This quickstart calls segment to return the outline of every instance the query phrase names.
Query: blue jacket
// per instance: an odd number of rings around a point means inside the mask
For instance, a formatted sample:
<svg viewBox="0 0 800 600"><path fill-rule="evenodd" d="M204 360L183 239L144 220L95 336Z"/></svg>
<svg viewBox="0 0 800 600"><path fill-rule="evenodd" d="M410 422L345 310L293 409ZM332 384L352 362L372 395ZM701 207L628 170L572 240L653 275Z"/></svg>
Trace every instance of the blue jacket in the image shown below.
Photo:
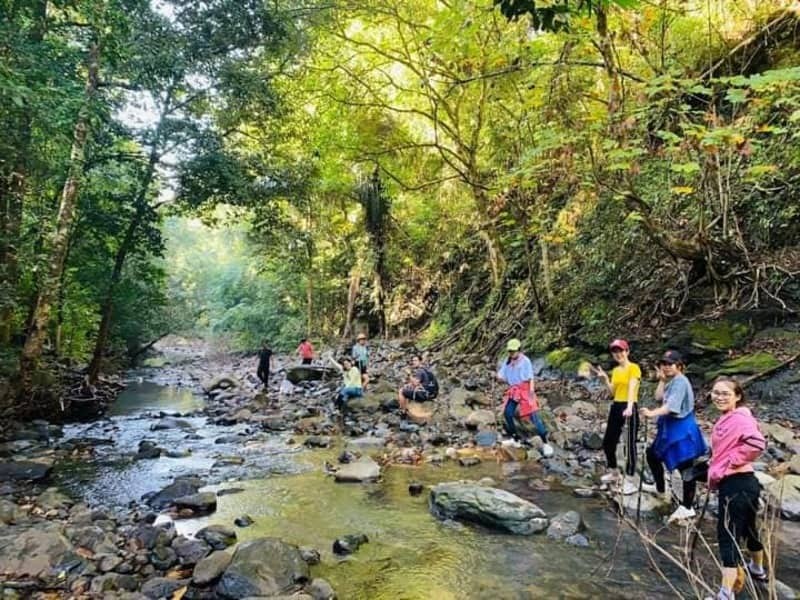
<svg viewBox="0 0 800 600"><path fill-rule="evenodd" d="M679 418L669 415L659 417L657 424L657 432L653 447L656 456L671 470L675 469L681 463L700 457L707 453L707 446L693 412L685 417Z"/></svg>

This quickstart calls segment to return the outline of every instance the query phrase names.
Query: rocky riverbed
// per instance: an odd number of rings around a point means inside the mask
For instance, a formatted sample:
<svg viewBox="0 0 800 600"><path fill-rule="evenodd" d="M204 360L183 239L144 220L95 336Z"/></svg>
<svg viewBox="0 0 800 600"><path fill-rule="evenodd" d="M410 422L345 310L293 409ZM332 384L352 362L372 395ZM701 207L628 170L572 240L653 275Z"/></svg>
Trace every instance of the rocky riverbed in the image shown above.
<svg viewBox="0 0 800 600"><path fill-rule="evenodd" d="M58 426L42 421L10 427L0 448L0 588L3 598L243 598L247 597L344 598L534 598L546 593L574 597L667 597L669 592L651 571L637 535L621 524L614 506L633 519L638 508L645 516L644 524L665 544L679 543L683 532L660 525L668 507L655 497L609 490L598 482L604 462L599 448L607 403L594 383L571 377L539 359L539 392L554 445L552 454L541 447L523 448L499 438L491 362L480 357L435 358L442 391L437 401L412 407L408 420L397 413L396 392L411 351L409 344L387 342L373 348L372 376L366 397L352 401L345 416L331 410L337 378L319 369L320 378L290 386L283 382L293 362L282 356L267 392L254 377L255 358L212 354L191 344L166 347L158 366L132 373L127 389L104 419ZM788 586L800 586L796 569L800 513L800 439L791 418L763 424L772 443L758 467L765 493L780 516L775 535L780 544L777 574ZM682 575L661 565L680 588ZM785 586L781 597L794 597Z"/></svg>

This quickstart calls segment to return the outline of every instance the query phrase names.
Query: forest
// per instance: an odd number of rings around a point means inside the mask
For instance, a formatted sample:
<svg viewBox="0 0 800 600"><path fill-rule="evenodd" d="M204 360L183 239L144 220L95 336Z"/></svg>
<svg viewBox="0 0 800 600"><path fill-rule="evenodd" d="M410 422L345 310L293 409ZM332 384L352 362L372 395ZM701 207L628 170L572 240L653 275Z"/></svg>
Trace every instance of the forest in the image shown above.
<svg viewBox="0 0 800 600"><path fill-rule="evenodd" d="M339 0L0 0L0 360L0 415L34 414L58 396L60 381L78 375L85 386L129 364L167 333L206 337L236 351L254 351L265 337L278 349L292 349L302 335L330 340L353 334L356 323L385 338L413 336L428 347L493 354L510 335L541 352L569 343L602 347L613 334L651 336L670 324L745 310L792 316L800 306L800 10L789 0Z"/></svg>

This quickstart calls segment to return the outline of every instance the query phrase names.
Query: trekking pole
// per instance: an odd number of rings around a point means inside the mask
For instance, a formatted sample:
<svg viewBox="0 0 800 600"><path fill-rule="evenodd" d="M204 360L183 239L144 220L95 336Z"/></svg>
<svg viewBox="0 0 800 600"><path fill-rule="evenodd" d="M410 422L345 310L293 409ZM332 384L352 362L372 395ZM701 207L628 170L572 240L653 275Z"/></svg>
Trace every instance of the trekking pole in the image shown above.
<svg viewBox="0 0 800 600"><path fill-rule="evenodd" d="M694 554L698 538L699 538L699 529L707 509L710 498L710 489L706 488L706 497L700 512L695 522L694 530L691 532L692 540L690 546L689 562L691 564L694 559Z"/></svg>
<svg viewBox="0 0 800 600"><path fill-rule="evenodd" d="M645 459L644 455L640 459L639 478L636 517L636 524L638 528L640 520L641 504L643 480ZM644 432L645 454L646 456L646 445L648 440L647 429L648 419L644 418Z"/></svg>

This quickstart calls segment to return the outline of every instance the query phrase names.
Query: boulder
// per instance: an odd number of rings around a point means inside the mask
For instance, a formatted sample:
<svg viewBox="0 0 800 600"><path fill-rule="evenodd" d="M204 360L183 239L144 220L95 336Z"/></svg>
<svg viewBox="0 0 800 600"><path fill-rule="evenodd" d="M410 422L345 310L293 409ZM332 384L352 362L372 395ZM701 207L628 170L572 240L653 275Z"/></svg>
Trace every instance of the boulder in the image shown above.
<svg viewBox="0 0 800 600"><path fill-rule="evenodd" d="M172 542L171 546L175 552L181 565L189 566L197 564L211 552L211 548L207 543L202 540L194 539L190 539L183 536L178 536Z"/></svg>
<svg viewBox="0 0 800 600"><path fill-rule="evenodd" d="M230 564L232 559L232 555L224 551L216 551L198 562L194 569L192 577L193 582L198 585L206 585L216 580L223 574Z"/></svg>
<svg viewBox="0 0 800 600"><path fill-rule="evenodd" d="M8 500L0 499L0 524L10 525L23 520L26 514L17 504Z"/></svg>
<svg viewBox="0 0 800 600"><path fill-rule="evenodd" d="M548 522L546 515L538 506L509 492L495 488L481 486L473 483L455 482L437 484L432 488L429 501L432 514L440 518L460 520L477 523L493 528L524 535L540 532L547 528Z"/></svg>
<svg viewBox="0 0 800 600"><path fill-rule="evenodd" d="M330 583L324 579L318 578L314 578L308 588L313 600L335 600L336 595Z"/></svg>
<svg viewBox="0 0 800 600"><path fill-rule="evenodd" d="M469 428L473 429L484 428L495 423L495 415L491 410L479 409L481 410L476 410L469 414L465 420L465 425Z"/></svg>
<svg viewBox="0 0 800 600"><path fill-rule="evenodd" d="M335 474L335 480L338 482L365 482L374 481L378 479L380 475L380 467L374 460L366 455L358 460L342 466Z"/></svg>
<svg viewBox="0 0 800 600"><path fill-rule="evenodd" d="M235 376L230 374L223 374L212 379L202 384L203 389L208 393L218 389L231 389L240 387L240 384Z"/></svg>
<svg viewBox="0 0 800 600"><path fill-rule="evenodd" d="M234 524L238 527L244 528L249 526L253 524L254 520L248 515L243 515L234 519Z"/></svg>
<svg viewBox="0 0 800 600"><path fill-rule="evenodd" d="M14 578L47 576L59 565L75 558L72 545L65 536L61 527L52 523L43 523L33 527L20 525L3 527L0 531L0 574L5 574Z"/></svg>
<svg viewBox="0 0 800 600"><path fill-rule="evenodd" d="M779 507L782 518L793 521L800 521L800 475L785 475L785 476L772 482L767 487L767 491L772 501Z"/></svg>
<svg viewBox="0 0 800 600"><path fill-rule="evenodd" d="M148 598L155 600L163 598L171 598L176 591L183 587L187 586L191 581L187 579L172 579L164 577L155 577L147 580L141 587L141 593Z"/></svg>
<svg viewBox="0 0 800 600"><path fill-rule="evenodd" d="M193 429L192 424L185 420L168 417L164 417L150 427L151 431L156 431L174 429Z"/></svg>
<svg viewBox="0 0 800 600"><path fill-rule="evenodd" d="M27 480L32 481L38 481L46 478L50 474L53 465L52 461L35 461L24 460L16 461L0 462L0 481L23 481Z"/></svg>
<svg viewBox="0 0 800 600"><path fill-rule="evenodd" d="M222 550L236 543L237 539L236 531L229 527L222 525L210 525L199 530L195 535L196 538L205 542L215 550Z"/></svg>
<svg viewBox="0 0 800 600"><path fill-rule="evenodd" d="M407 417L411 422L422 425L429 422L432 416L432 411L427 408L424 404L415 402L409 402L407 406Z"/></svg>
<svg viewBox="0 0 800 600"><path fill-rule="evenodd" d="M800 475L800 454L796 454L790 459L788 467L789 471L795 474Z"/></svg>
<svg viewBox="0 0 800 600"><path fill-rule="evenodd" d="M262 538L239 544L216 589L218 595L224 598L239 599L249 596L272 596L292 591L296 584L308 582L309 576L309 567L302 557L297 547L274 538Z"/></svg>
<svg viewBox="0 0 800 600"><path fill-rule="evenodd" d="M174 504L178 510L185 509L189 509L196 514L209 514L215 511L217 506L217 500L215 492L202 492L180 497L175 499Z"/></svg>
<svg viewBox="0 0 800 600"><path fill-rule="evenodd" d="M347 555L357 551L360 546L369 541L367 536L364 534L349 534L335 540L332 547L334 554L341 555Z"/></svg>
<svg viewBox="0 0 800 600"><path fill-rule="evenodd" d="M582 443L583 447L593 450L598 450L602 449L603 445L603 438L596 432L584 432L582 436Z"/></svg>
<svg viewBox="0 0 800 600"><path fill-rule="evenodd" d="M560 514L552 519L547 530L547 538L554 539L560 540L568 538L580 532L584 527L581 515L576 511L570 511Z"/></svg>
<svg viewBox="0 0 800 600"><path fill-rule="evenodd" d="M332 439L328 436L318 436L314 435L309 437L304 441L304 445L308 447L315 448L329 448L332 444Z"/></svg>
<svg viewBox="0 0 800 600"><path fill-rule="evenodd" d="M172 484L167 486L157 493L146 494L143 498L150 506L156 509L162 509L174 503L176 499L194 494L204 485L204 482L198 478L190 477L176 479Z"/></svg>
<svg viewBox="0 0 800 600"><path fill-rule="evenodd" d="M338 370L333 368L320 366L306 365L291 367L286 372L286 379L294 385L297 385L302 382L307 381L334 380L340 377Z"/></svg>
<svg viewBox="0 0 800 600"><path fill-rule="evenodd" d="M763 433L785 447L790 447L794 439L794 434L792 430L775 423L762 423L761 428Z"/></svg>
<svg viewBox="0 0 800 600"><path fill-rule="evenodd" d="M358 453L365 453L381 451L385 447L386 441L383 437L365 436L348 440L346 446L346 450Z"/></svg>

